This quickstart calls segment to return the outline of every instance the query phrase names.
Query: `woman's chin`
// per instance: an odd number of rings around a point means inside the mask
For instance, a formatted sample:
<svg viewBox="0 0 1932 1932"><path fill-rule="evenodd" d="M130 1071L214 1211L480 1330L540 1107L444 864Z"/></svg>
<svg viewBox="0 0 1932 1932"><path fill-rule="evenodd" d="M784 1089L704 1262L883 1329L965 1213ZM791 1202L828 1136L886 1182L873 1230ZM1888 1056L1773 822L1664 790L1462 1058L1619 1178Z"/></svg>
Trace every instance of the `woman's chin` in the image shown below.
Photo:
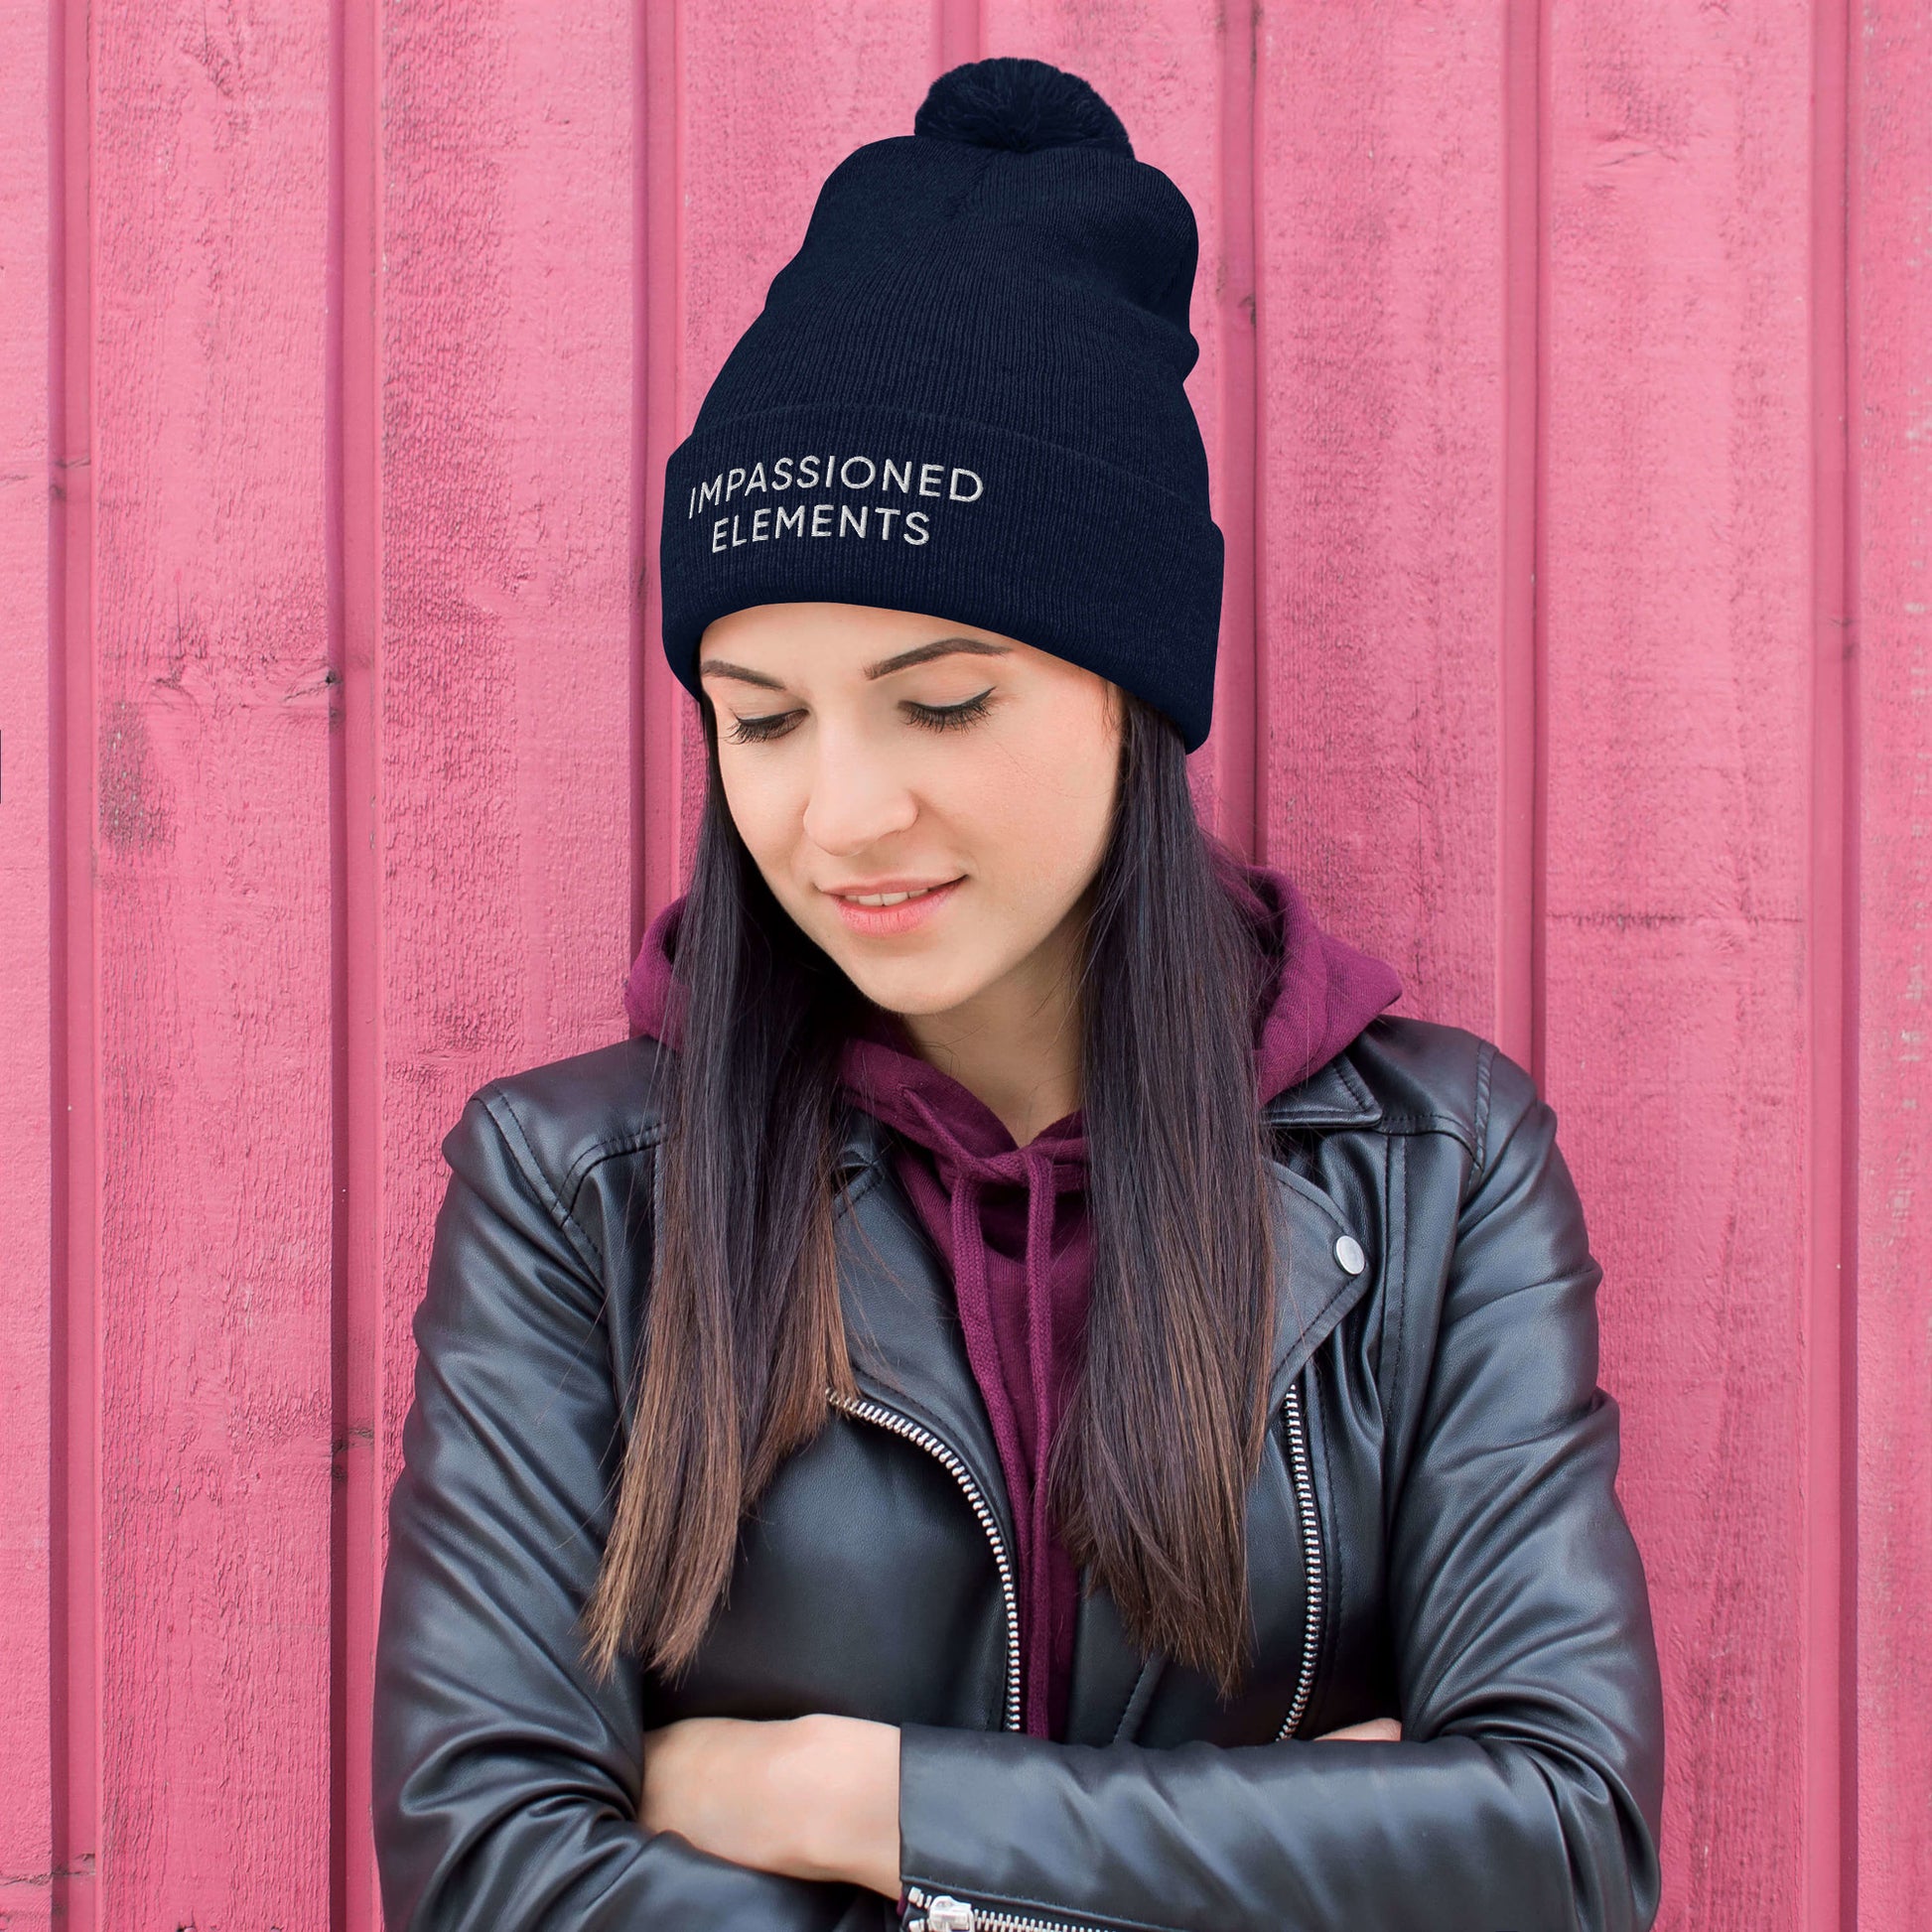
<svg viewBox="0 0 1932 1932"><path fill-rule="evenodd" d="M816 935L819 944L860 992L876 1006L911 1019L942 1014L963 1005L998 976L997 962L974 947L972 958L964 958L957 942L935 943L936 935L920 944L921 935L907 934L895 941L862 941L841 930Z"/></svg>
<svg viewBox="0 0 1932 1932"><path fill-rule="evenodd" d="M883 962L876 960L834 956L851 981L875 1005L909 1019L945 1013L965 1003L983 982L975 977L937 968L935 961Z"/></svg>

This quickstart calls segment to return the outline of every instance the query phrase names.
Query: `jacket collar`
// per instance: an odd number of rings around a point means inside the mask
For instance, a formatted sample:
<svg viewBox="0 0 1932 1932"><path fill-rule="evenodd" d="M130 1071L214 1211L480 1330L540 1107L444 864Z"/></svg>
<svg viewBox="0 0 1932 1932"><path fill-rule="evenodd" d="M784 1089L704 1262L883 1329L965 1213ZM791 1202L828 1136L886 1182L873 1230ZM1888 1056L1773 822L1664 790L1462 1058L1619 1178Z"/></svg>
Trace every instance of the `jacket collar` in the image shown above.
<svg viewBox="0 0 1932 1932"><path fill-rule="evenodd" d="M1382 1106L1343 1052L1334 1057L1299 1083L1276 1096L1263 1108L1263 1117L1270 1125L1357 1127L1372 1125L1382 1117Z"/></svg>

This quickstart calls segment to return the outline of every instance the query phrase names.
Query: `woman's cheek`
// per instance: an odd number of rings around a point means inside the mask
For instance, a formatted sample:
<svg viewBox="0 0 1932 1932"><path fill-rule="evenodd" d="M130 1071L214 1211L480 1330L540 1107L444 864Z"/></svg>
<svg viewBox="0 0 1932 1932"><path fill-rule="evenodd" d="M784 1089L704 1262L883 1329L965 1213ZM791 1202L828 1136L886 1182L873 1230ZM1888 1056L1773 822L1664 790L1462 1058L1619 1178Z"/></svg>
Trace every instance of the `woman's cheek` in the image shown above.
<svg viewBox="0 0 1932 1932"><path fill-rule="evenodd" d="M1110 775L1118 763L1118 744L1097 742L1082 720L1069 720L1066 729L1040 737L1019 760L1009 760L1005 780L993 789L1005 814L1004 836L1016 845L1053 859L1055 870L1080 871L1097 862L1111 814L1112 790Z"/></svg>
<svg viewBox="0 0 1932 1932"><path fill-rule="evenodd" d="M790 881L790 869L795 858L802 819L802 802L791 802L787 793L796 788L786 786L775 773L740 768L735 772L721 764L727 801L735 827L765 880L781 902L794 903L799 894Z"/></svg>

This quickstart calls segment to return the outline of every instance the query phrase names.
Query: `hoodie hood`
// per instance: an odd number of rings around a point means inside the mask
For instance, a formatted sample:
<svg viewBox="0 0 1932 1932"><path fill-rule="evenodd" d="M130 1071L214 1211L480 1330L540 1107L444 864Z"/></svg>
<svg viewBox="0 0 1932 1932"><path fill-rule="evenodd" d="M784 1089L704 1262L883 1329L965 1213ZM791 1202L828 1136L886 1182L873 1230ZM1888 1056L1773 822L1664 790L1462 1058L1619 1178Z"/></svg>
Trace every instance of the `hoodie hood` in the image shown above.
<svg viewBox="0 0 1932 1932"><path fill-rule="evenodd" d="M869 1006L864 1024L843 1044L839 1079L852 1100L899 1135L896 1170L934 1246L950 1265L962 1334L999 1450L1013 1514L1021 1597L1026 1729L1033 1735L1057 1736L1062 1726L1078 1596L1077 1570L1049 1524L1046 1503L1045 1459L1076 1380L1092 1276L1092 1240L1086 1205L1087 1143L1080 1109L1050 1124L1021 1148L995 1112L959 1081L920 1057L898 1016ZM1395 969L1321 929L1290 876L1214 848L1217 872L1271 961L1257 1000L1253 1045L1257 1103L1264 1104L1323 1066L1402 993ZM625 990L625 1009L636 1031L678 1046L682 989L672 972L681 897L651 921Z"/></svg>

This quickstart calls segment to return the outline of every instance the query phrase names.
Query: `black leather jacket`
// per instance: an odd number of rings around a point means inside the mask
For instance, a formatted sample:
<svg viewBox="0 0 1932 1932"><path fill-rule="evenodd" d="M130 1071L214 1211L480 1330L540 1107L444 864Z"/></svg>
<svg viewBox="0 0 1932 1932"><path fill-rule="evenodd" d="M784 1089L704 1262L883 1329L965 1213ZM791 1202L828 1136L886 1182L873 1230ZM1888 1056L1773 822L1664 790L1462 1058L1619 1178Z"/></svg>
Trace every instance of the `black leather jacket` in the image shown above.
<svg viewBox="0 0 1932 1932"><path fill-rule="evenodd" d="M1656 1917L1663 1742L1659 1677L1643 1568L1614 1491L1619 1408L1597 1385L1596 1266L1550 1110L1520 1066L1467 1031L1385 1014L1341 1056L1276 1101L1278 1235L1288 1263L1272 1394L1278 1424L1251 1495L1250 1556L1257 1663L1229 1706L1190 1670L1136 1653L1104 1593L1081 1601L1065 1743L1020 1735L1009 1515L997 1453L934 1254L890 1170L887 1129L859 1115L842 1155L852 1202L837 1223L849 1331L875 1338L860 1401L789 1461L744 1531L730 1593L693 1670L673 1691L631 1663L601 1689L580 1662L574 1621L596 1577L651 1256L658 1045L636 1039L489 1084L444 1142L453 1175L437 1226L381 1606L374 1705L374 1828L389 1931L892 1927L900 1915L876 1893L758 1874L636 1826L643 1729L688 1715L851 1714L902 1726L900 1816L908 1926L1160 1928L1205 1932L1638 1932ZM1305 1741L1377 1715L1401 1718L1402 1741Z"/></svg>

